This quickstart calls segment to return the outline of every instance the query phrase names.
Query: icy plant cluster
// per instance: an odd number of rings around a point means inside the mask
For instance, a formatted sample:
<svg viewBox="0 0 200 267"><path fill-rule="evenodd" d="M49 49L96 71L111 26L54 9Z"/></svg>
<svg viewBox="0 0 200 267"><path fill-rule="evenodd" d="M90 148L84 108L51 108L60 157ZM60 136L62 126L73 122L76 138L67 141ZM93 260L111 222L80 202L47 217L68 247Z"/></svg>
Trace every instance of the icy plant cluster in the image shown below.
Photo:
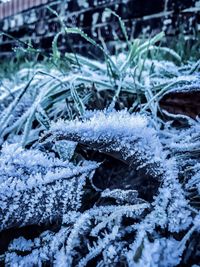
<svg viewBox="0 0 200 267"><path fill-rule="evenodd" d="M184 99L184 93L197 94L200 88L199 61L195 63L191 61L184 65L181 58L175 51L157 44L163 37L163 32L143 42L139 39L129 40L125 25L119 16L110 10L111 14L118 20L126 41L126 48L123 52L124 43L116 55L110 55L102 40L97 43L80 29L65 27L61 17L62 30L56 35L52 44L52 56L42 64L24 63L26 67L22 68L9 79L2 79L0 86L0 247L0 265L19 267L46 266L67 267L82 266L113 267L123 266L136 267L150 267L197 266L200 262L200 212L200 149L199 118L194 118L199 110L198 102L190 111L192 105ZM64 34L78 34L102 53L104 60L98 61L73 53L65 53L62 59L57 40ZM171 95L182 95L182 104L189 103L188 107L180 114L182 106L176 108L177 96L173 100ZM168 97L169 102L167 106L163 99Z"/></svg>
<svg viewBox="0 0 200 267"><path fill-rule="evenodd" d="M165 129L165 133L156 130L148 117L129 113L125 110L119 112L115 111L88 112L81 118L69 121L60 120L51 124L49 130L45 132L35 148L25 149L16 144L5 144L1 150L0 159L0 211L1 230L10 229L17 227L55 223L60 226L56 229L45 230L35 238L27 239L23 237L15 238L9 245L4 257L6 266L41 266L45 264L56 266L104 266L118 266L123 263L127 266L176 266L180 264L186 264L190 259L199 258L199 251L191 248L195 246L195 236L199 236L200 226L199 204L193 202L194 195L199 196L200 180L198 159L192 156L189 145L194 137L198 145L198 124L193 121L193 130L188 129L183 132L179 129L179 136L173 128ZM85 151L93 151L113 157L119 162L123 162L127 168L138 170L146 177L143 181L150 178L160 184L151 202L141 198L139 193L133 188L122 189L119 182L114 189L105 186L104 190L99 188L95 184L99 169L103 163L99 161L90 161L83 158L80 153L83 146ZM188 130L190 134L187 152L185 146L183 136ZM187 173L188 164L193 172ZM182 147L182 159L178 156ZM126 177L117 177L122 180ZM185 161L190 161L186 166Z"/></svg>

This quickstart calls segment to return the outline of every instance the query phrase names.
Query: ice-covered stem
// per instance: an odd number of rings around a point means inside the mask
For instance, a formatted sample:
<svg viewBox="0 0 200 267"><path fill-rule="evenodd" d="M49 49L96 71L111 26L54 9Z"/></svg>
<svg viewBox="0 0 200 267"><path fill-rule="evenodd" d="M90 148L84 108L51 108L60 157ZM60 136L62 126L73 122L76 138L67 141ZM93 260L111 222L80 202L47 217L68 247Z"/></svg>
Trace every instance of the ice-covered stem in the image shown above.
<svg viewBox="0 0 200 267"><path fill-rule="evenodd" d="M78 210L81 206L81 201L83 193L83 188L86 182L87 177L90 177L94 172L98 165L94 162L85 161L77 166L67 161L63 162L63 161L36 150L31 150L27 151L16 147L15 145L11 145L4 148L0 155L1 170L0 177L0 230L4 230L13 227L18 227L33 224L49 223L56 220L62 220L63 214L71 210Z"/></svg>
<svg viewBox="0 0 200 267"><path fill-rule="evenodd" d="M141 216L144 210L145 210L150 206L144 203L143 204L129 205L124 205L120 206L116 205L111 205L95 207L88 210L83 213L75 212L76 211L69 212L63 216L63 224L64 224L58 232L45 231L38 237L33 240L27 240L22 237L14 240L9 246L8 253L6 253L6 266L13 266L15 263L18 266L34 266L39 264L42 266L49 261L55 259L54 266L85 266L86 263L101 253L110 243L119 242L123 239L125 231L123 231L122 221L122 217L130 218L138 220ZM105 238L103 238L102 231L104 232ZM90 241L91 235L94 242ZM84 238L85 242L82 242L82 238ZM75 262L80 261L79 265ZM79 253L76 252L78 248Z"/></svg>
<svg viewBox="0 0 200 267"><path fill-rule="evenodd" d="M153 128L149 126L148 120L146 117L139 115L131 115L125 109L124 111L107 113L105 112L92 112L83 119L82 120L64 121L61 120L55 123L52 123L49 133L41 139L41 142L47 141L48 137L55 140L69 140L78 142L79 144L87 146L102 153L107 153L124 161L135 168L142 169L146 174L158 179L163 176L164 172L163 162L165 161L165 154L162 148L162 146L156 134L156 132Z"/></svg>

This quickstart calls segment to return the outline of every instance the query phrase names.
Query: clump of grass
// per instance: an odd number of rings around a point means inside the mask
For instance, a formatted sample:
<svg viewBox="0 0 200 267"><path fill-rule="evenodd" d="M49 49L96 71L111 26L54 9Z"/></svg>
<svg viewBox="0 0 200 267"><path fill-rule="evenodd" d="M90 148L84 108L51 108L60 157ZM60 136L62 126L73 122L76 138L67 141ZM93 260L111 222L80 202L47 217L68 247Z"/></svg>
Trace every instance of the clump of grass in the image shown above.
<svg viewBox="0 0 200 267"><path fill-rule="evenodd" d="M62 30L56 35L52 44L52 57L41 64L30 64L26 63L25 68L14 74L13 81L14 87L9 84L13 89L6 90L5 81L1 88L2 92L1 103L9 103L4 109L2 113L1 126L0 132L2 140L6 140L9 136L18 135L23 145L29 144L39 137L35 132L34 137L30 138L31 129L38 133L45 127L43 121L37 119L41 113L45 115L45 121L54 119L64 118L72 118L78 114L82 116L85 110L98 107L102 109L107 108L128 108L130 112L139 112L151 114L155 120L159 121L159 101L167 91L177 86L185 84L189 84L195 80L195 76L188 77L193 71L193 64L189 64L183 68L181 64L181 58L174 50L158 45L164 37L164 33L160 33L153 37L142 42L140 39L130 40L129 41L125 26L119 16L112 11L107 10L118 18L121 28L126 40L127 50L114 56L109 54L106 48L100 44L98 44L81 30L77 28L69 28L65 26L63 21L61 21ZM104 60L99 62L95 60L79 55L66 52L62 57L57 44L59 36L67 34L77 34L102 52ZM162 61L168 54L175 62ZM65 61L67 68L61 69ZM13 102L11 95L14 95L15 100ZM21 85L18 87L14 86L20 83ZM59 15L54 12L57 17ZM199 68L197 66L194 71Z"/></svg>
<svg viewBox="0 0 200 267"><path fill-rule="evenodd" d="M186 88L197 88L199 84L199 62L189 61L185 64L184 59L172 49L161 45L164 36L162 32L147 40L129 39L128 34L121 18L111 10L106 10L118 19L126 41L124 50L114 55L110 54L106 47L85 34L81 29L67 27L61 19L61 31L57 33L52 44L52 54L42 62L11 62L12 74L7 75L3 70L0 88L0 133L2 149L0 153L0 177L2 188L0 198L2 205L2 213L0 217L2 230L15 226L24 226L45 223L48 230L40 234L34 233L37 238L28 241L22 237L11 242L7 253L1 257L8 266L55 264L55 266L86 266L93 263L97 266L119 266L123 264L127 266L158 266L162 260L164 266L173 266L194 263L198 256L198 248L193 254L190 247L197 247L194 235L199 235L199 121L179 114L175 115L166 112L160 105L160 101L169 91L181 92ZM77 34L102 53L102 60L97 60L74 53L63 52L59 50L58 41L61 35ZM186 120L186 128L174 127L174 121ZM37 59L39 50L35 50Z"/></svg>

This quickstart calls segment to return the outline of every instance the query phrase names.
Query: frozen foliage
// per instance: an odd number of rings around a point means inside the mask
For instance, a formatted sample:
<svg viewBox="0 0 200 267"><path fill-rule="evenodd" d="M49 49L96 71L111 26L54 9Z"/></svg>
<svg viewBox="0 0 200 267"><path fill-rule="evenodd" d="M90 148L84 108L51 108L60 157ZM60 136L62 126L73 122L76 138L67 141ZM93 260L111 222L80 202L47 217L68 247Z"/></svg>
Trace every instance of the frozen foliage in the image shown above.
<svg viewBox="0 0 200 267"><path fill-rule="evenodd" d="M35 69L23 69L18 72L13 83L4 79L0 88L0 139L1 146L0 157L0 229L3 235L9 231L16 233L0 257L0 261L7 266L59 266L95 266L99 267L138 266L160 267L187 266L199 264L200 252L199 242L200 234L200 165L199 158L200 152L199 119L190 119L185 115L171 114L160 107L158 102L169 93L199 91L199 65L190 63L186 66L178 66L173 62L148 59L149 50L159 50L154 44L163 36L160 34L142 44L138 40L128 43L128 54L122 53L111 57L104 51L106 61L100 63L82 56L66 53L65 59L69 66L67 73L37 65ZM169 49L159 47L162 51L180 63L180 57ZM93 44L91 39L78 29L65 29L69 33L78 33ZM54 57L59 53L54 39ZM163 114L172 120L167 122ZM182 127L175 125L178 119ZM59 62L58 58L54 58L55 64ZM26 229L33 233L28 236Z"/></svg>
<svg viewBox="0 0 200 267"><path fill-rule="evenodd" d="M154 45L163 38L163 32L142 43L139 39L128 42L128 51L122 53L118 53L114 56L110 56L105 48L98 44L79 29L75 28L65 28L64 31L70 34L79 34L83 38L103 52L106 60L101 62L71 53L65 53L64 64L67 69L62 70L39 64L29 67L22 68L14 75L12 82L3 79L0 85L0 110L1 114L0 123L0 141L3 142L4 138L11 143L17 142L21 142L23 146L37 140L41 131L48 127L49 121L61 118L73 119L76 114L83 115L88 106L92 109L102 109L110 105L110 97L112 101L111 107L118 103L121 108L130 108L131 111L141 110L143 112L149 109L155 120L159 109L158 103L165 93L169 91L186 85L198 87L199 81L199 77L196 73L199 67L198 64L189 64L183 68L170 61L160 60L161 55L170 55L169 59L171 58L180 63L181 59L179 55L168 48ZM55 37L53 44L53 59L55 67L61 59L59 50L57 46L58 37L64 32L60 32ZM151 59L148 58L149 50L157 52L151 54ZM33 135L33 127L35 131ZM125 27L123 32L126 32Z"/></svg>
<svg viewBox="0 0 200 267"><path fill-rule="evenodd" d="M6 260L6 264L10 265L25 266L40 266L42 263L50 261L53 262L54 260L54 255L55 255L60 252L59 251L63 245L66 239L69 234L69 228L65 227L67 228L62 227L58 233L55 233L51 231L47 231L43 232L41 236L37 238L33 241L29 240L25 240L24 238L20 238L16 239L10 244L9 249L10 253L7 255ZM27 253L28 254L26 257L22 257L17 255L16 251L23 251Z"/></svg>
<svg viewBox="0 0 200 267"><path fill-rule="evenodd" d="M115 190L106 189L101 193L101 197L106 198L112 198L116 200L116 203L121 204L125 203L129 203L133 204L143 200L138 199L138 192L135 190L130 190L114 189Z"/></svg>
<svg viewBox="0 0 200 267"><path fill-rule="evenodd" d="M38 224L51 222L57 220L61 220L63 215L69 210L78 210L81 206L81 200L84 192L83 189L86 183L86 179L92 175L98 164L91 162L84 161L77 166L71 163L57 159L52 154L51 156L36 150L25 150L15 145L8 145L3 148L0 157L1 167L0 182L1 180L0 195L0 214L1 230L16 226L22 226L32 224Z"/></svg>
<svg viewBox="0 0 200 267"><path fill-rule="evenodd" d="M21 238L13 241L9 248L9 252L6 258L7 263L12 265L12 264L16 263L20 266L34 266L34 264L51 261L55 260L56 266L73 266L77 259L81 261L76 265L81 266L85 266L90 260L103 252L106 255L111 258L109 263L112 263L112 256L110 253L111 248L110 243L114 242L118 243L122 242L124 247L123 239L126 234L126 230L121 226L122 217L132 218L134 219L139 218L140 214L149 206L146 204L140 204L136 205L114 206L103 206L89 210L82 214L71 213L71 212L64 217L63 222L66 225L75 224L70 228L66 226L61 228L61 230L57 233L45 232L38 238L33 241L27 241ZM16 253L18 251L25 251L29 255L25 257L18 256ZM78 248L83 245L83 250L81 253L83 258L80 260L80 252ZM88 236L93 236L93 243L89 244ZM32 249L30 252L30 246Z"/></svg>
<svg viewBox="0 0 200 267"><path fill-rule="evenodd" d="M115 266L126 259L128 266L175 266L180 263L186 244L193 232L199 230L192 219L194 215L179 181L179 164L175 158L167 159L168 149L166 145L162 148L163 136L159 142L160 133L156 132L145 117L130 115L126 111L109 113L97 112L88 114L82 120L68 121L61 121L51 126L49 133L43 136L41 140L42 143L75 141L82 145L87 145L90 149L109 154L125 161L133 168L146 169L148 174L153 174L147 169L154 168L153 175L161 180L161 185L151 205L146 204L144 200L138 198L137 190L107 189L101 192L101 199L113 199L118 206L99 205L84 212L66 210L63 218L61 230L52 234L48 232L31 242L27 243L27 256L23 257L19 254L26 245L19 247L20 240L15 240L10 246L6 258L8 264L16 263L20 266L28 266L44 262L54 262L55 266L86 266L92 259L99 259L97 265L102 266L108 264ZM157 230L157 226L169 232L169 238L162 236L162 231ZM176 235L188 229L188 233L181 239L176 239ZM136 162L131 159L136 153L140 156ZM46 236L50 237L47 242L43 241ZM117 154L120 147L121 159ZM142 249L140 257L137 251ZM128 223L127 218L133 218ZM53 241L58 237L58 242Z"/></svg>
<svg viewBox="0 0 200 267"><path fill-rule="evenodd" d="M145 266L149 267L153 266L158 267L162 267L175 266L180 263L180 258L183 252L182 246L179 250L180 243L182 243L172 238L166 239L168 238L156 238L154 242L150 242L146 236L143 241L143 248L141 257L137 263L133 265L131 251L130 250L127 254L128 266L134 266L141 267Z"/></svg>
<svg viewBox="0 0 200 267"><path fill-rule="evenodd" d="M53 122L50 130L58 141L63 139L75 141L88 146L103 153L107 153L114 154L114 156L119 158L138 168L146 170L144 171L158 179L163 173L163 162L165 158L165 154L162 149L160 142L156 135L156 131L148 125L148 119L138 115L132 116L126 110L118 112L99 112L89 113L85 119L81 120L67 121L69 122L60 121L54 124Z"/></svg>
<svg viewBox="0 0 200 267"><path fill-rule="evenodd" d="M51 124L50 129L41 138L38 147L44 151L48 150L53 152L42 152L37 149L24 149L15 144L3 146L0 157L0 175L1 187L0 191L1 211L0 217L2 230L15 226L46 223L59 221L60 228L55 231L49 230L44 232L32 240L20 237L11 242L5 255L5 262L7 266L32 266L46 264L52 264L56 266L87 266L95 261L95 266L119 266L123 261L128 266L177 266L183 260L188 246L194 242L193 233L199 234L200 224L198 207L192 205L190 189L195 187L199 195L199 164L196 158L191 161L195 163L193 170L194 175L185 175L185 182L181 183L183 172L185 166L182 159L177 156L176 147L184 147L183 138L184 133L180 131L178 137L175 130L168 128L164 134L154 128L151 120L144 116L130 114L125 110L121 111L87 112L83 118L67 121L60 120ZM117 189L106 187L102 190L94 186L94 171L99 169L100 164L95 162L83 160L81 155L76 150L77 146L109 155L126 164L127 168L136 169L148 179L152 178L160 183L151 203L141 198L139 193L134 188L124 189L120 188L120 182ZM187 142L197 134L198 125L195 125ZM90 205L85 207L86 198L82 199L85 192L91 201ZM188 152L184 158L188 162Z"/></svg>
<svg viewBox="0 0 200 267"><path fill-rule="evenodd" d="M139 169L144 169L147 173L163 180L163 185L160 189L160 193L156 200L157 215L153 215L160 218L159 222L160 226L168 224L171 231L177 231L188 226L191 220L190 216L190 212L187 207L187 201L186 201L181 187L178 182L178 172L175 160L168 161L165 157L165 153L158 138L154 129L148 125L147 119L137 115L136 116L130 115L125 111L102 114L96 113L88 119L82 121L66 122L68 123L60 122L52 125L51 130L59 140L60 139L64 138L76 141L98 149L100 151L110 153L116 153L120 150L120 156L131 165L135 166ZM125 200L126 196L124 193L123 197ZM119 192L117 197L120 197Z"/></svg>
<svg viewBox="0 0 200 267"><path fill-rule="evenodd" d="M188 130L188 145L197 134L199 125L194 123L194 130L187 129L177 135L176 131L171 128L165 129L165 133L156 130L148 117L135 114L130 114L125 110L120 112L114 111L104 111L86 112L82 118L69 121L60 120L55 123L51 123L50 128L41 138L37 149L25 149L15 144L4 144L0 156L0 210L1 230L13 227L21 227L25 225L59 222L59 229L45 231L34 239L27 239L20 237L11 242L5 255L5 262L7 266L32 266L46 264L52 264L56 266L86 266L94 262L96 266L119 266L123 261L128 266L175 266L181 263L188 246L194 242L193 233L199 234L200 227L198 211L199 207L192 205L190 188L195 189L199 195L199 164L197 159L193 159L191 164L195 162L191 175L186 175L184 183L181 182L185 166L177 151L184 147L183 136ZM133 188L125 189L120 188L120 182L117 188L104 187L104 190L97 188L94 184L98 174L94 175L94 171L99 169L100 163L84 160L79 151L81 147L89 151L96 151L100 154L106 154L126 164L127 168L138 170L140 174L145 176L144 180L152 178L160 184L150 204L139 196L138 191ZM183 159L188 162L188 150ZM88 197L90 203L85 205Z"/></svg>

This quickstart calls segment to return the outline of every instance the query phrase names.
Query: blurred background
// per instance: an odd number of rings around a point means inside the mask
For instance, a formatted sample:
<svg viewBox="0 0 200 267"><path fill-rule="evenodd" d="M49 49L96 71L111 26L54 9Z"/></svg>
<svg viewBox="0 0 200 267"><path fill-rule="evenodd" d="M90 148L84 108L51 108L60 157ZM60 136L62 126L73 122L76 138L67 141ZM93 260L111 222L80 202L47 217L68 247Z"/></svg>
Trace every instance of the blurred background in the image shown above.
<svg viewBox="0 0 200 267"><path fill-rule="evenodd" d="M24 43L30 43L36 48L42 49L46 52L51 49L52 41L55 35L61 28L61 19L68 27L78 27L98 42L104 42L107 47L112 53L122 45L118 40L123 41L124 37L119 24L117 17L110 12L106 8L116 12L123 20L127 29L129 37L147 36L151 36L158 32L163 31L166 33L167 41L172 43L177 44L177 38L184 38L185 41L192 42L198 39L200 26L199 21L200 1L190 0L94 0L64 0L60 1L46 0L0 0L0 57L4 57L13 53L13 48ZM74 50L79 53L85 54L88 50L88 45L92 46L85 40L78 35L71 35L69 36L60 36L58 41L60 49L65 51ZM57 15L51 10L57 11ZM89 53L93 53L91 49Z"/></svg>

